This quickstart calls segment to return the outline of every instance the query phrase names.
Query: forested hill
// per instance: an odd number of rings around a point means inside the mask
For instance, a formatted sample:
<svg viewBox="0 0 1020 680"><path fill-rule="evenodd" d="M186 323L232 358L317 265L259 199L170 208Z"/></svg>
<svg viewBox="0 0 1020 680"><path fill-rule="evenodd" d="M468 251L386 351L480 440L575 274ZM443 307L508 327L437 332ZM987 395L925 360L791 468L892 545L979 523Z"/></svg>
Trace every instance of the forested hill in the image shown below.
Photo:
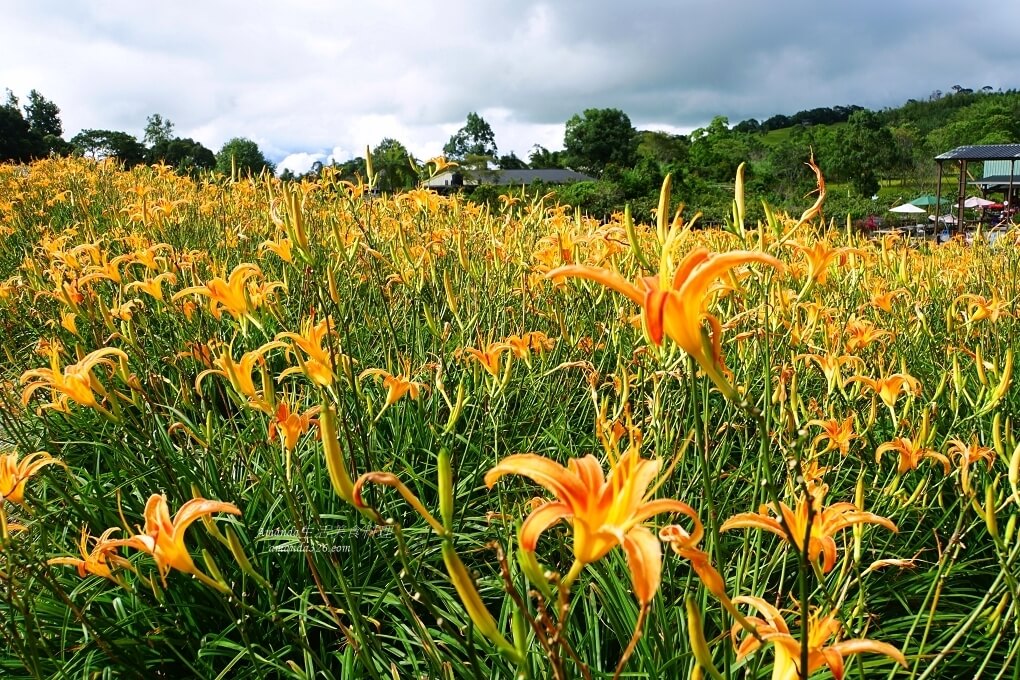
<svg viewBox="0 0 1020 680"><path fill-rule="evenodd" d="M658 202L659 188L666 174L672 174L675 198L703 212L707 220L720 221L731 211L734 172L741 163L747 162L746 181L752 220L762 201L790 211L802 209L806 194L814 188L814 176L804 165L813 155L830 185L830 214L861 216L882 211L908 194L933 190L936 155L960 145L1020 142L1020 91L995 91L954 86L947 93L935 92L924 100L910 100L898 107L874 112L852 104L776 114L762 122L750 118L733 124L722 115L688 135L635 128L624 110L589 108L566 121L562 151L533 146L526 162L512 153L500 155L492 128L478 113L468 113L466 124L450 139L443 152L464 170L572 168L594 179L566 186L530 186L527 191L540 195L554 190L557 198L599 218L631 206L638 219L648 219ZM143 141L119 130L83 130L65 142L57 106L33 89L23 110L17 97L8 90L6 103L0 106L0 161L22 162L49 155L78 154L99 158L114 156L127 166L143 163L165 163L195 176L214 169L224 174L273 171L273 165L251 139L230 139L216 155L192 139L174 137L172 123L157 113L148 118ZM412 188L428 177L430 165L409 155L407 148L396 139L386 138L369 150L378 189L387 193ZM366 158L356 157L334 167L347 180L366 176ZM474 188L474 199L495 204L508 187L491 185ZM301 177L288 168L280 175L288 180ZM316 176L323 168L317 162L305 176Z"/></svg>
<svg viewBox="0 0 1020 680"><path fill-rule="evenodd" d="M819 108L788 114L777 114L761 122L751 119L732 124L722 116L685 137L650 131L638 132L637 157L631 168L610 169L599 182L561 190L560 197L598 213L624 201L631 202L639 213L654 206L654 181L666 171L673 173L679 199L703 211L708 219L719 220L728 214L735 168L746 160L748 195L791 210L803 207L804 195L812 189L814 179L803 164L813 154L830 185L829 213L857 217L885 211L891 205L914 194L934 190L936 155L961 145L1020 142L1020 91L997 92L953 87L949 93L936 92L924 100L910 100L898 107L873 112L852 104ZM644 178L645 192L634 191ZM760 201L754 200L752 210L760 209Z"/></svg>

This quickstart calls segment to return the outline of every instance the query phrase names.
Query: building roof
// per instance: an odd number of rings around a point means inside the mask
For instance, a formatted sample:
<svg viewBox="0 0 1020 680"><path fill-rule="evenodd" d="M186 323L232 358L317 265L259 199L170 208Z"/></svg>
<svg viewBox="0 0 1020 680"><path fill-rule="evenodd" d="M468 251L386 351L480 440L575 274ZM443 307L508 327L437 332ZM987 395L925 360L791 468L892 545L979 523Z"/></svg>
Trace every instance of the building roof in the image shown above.
<svg viewBox="0 0 1020 680"><path fill-rule="evenodd" d="M972 145L958 147L935 157L936 161L953 160L981 161L986 160L1020 160L1020 144L999 144L995 145Z"/></svg>
<svg viewBox="0 0 1020 680"><path fill-rule="evenodd" d="M583 181L589 181L595 179L582 173L567 169L482 170L476 171L457 169L446 169L431 178L426 184L431 187L451 186L454 174L461 174L463 186L471 186L481 184L488 184L508 186L529 184L540 181L551 184L562 184Z"/></svg>
<svg viewBox="0 0 1020 680"><path fill-rule="evenodd" d="M582 173L567 169L524 169L520 170L502 170L492 171L493 179L492 183L502 185L529 184L538 181L549 183L567 183L592 180L593 178Z"/></svg>

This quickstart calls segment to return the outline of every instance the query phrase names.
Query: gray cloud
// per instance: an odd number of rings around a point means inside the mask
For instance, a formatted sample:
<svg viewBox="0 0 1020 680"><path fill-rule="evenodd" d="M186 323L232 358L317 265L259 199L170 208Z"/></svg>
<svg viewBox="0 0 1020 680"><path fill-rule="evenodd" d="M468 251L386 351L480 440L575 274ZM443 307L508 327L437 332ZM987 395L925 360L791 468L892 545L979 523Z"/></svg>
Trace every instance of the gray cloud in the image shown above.
<svg viewBox="0 0 1020 680"><path fill-rule="evenodd" d="M589 107L620 107L637 125L686 130L706 124L716 114L734 121L831 105L893 106L953 85L1013 87L1020 60L1013 47L1020 6L1011 0L990 0L977 12L943 0L862 0L856 4L793 0L777 3L724 0L541 1L319 1L227 3L217 0L152 3L43 0L31 3L8 3L0 30L0 84L24 96L33 86L60 105L67 133L98 126L140 134L147 114L158 112L174 121L178 134L192 136L215 149L232 136L251 136L278 160L294 154L294 163L338 153L354 154L388 136L402 140L417 156L435 155L469 111L480 111L493 126L500 149L525 155L533 143L558 148L565 119Z"/></svg>

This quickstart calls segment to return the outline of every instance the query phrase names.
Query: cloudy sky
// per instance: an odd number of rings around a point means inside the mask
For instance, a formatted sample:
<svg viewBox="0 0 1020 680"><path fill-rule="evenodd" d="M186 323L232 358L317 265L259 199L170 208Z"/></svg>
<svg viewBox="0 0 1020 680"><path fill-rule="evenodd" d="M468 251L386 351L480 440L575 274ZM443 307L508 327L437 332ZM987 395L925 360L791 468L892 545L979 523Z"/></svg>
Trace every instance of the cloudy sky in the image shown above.
<svg viewBox="0 0 1020 680"><path fill-rule="evenodd" d="M147 115L157 112L173 121L177 135L194 138L215 151L234 135L252 138L281 166L303 171L315 160L346 160L388 136L398 139L420 158L436 156L470 111L477 111L493 126L499 151L525 157L534 143L561 149L565 120L589 107L615 107L626 111L637 128L688 132L723 114L733 122L821 106L852 104L881 109L958 85L974 88L1020 88L1020 1L988 0L974 7L946 0L858 0L852 3L811 0L442 0L134 1L98 0L0 0L0 84L23 98L33 87L61 107L66 138L85 128L125 130L141 137Z"/></svg>

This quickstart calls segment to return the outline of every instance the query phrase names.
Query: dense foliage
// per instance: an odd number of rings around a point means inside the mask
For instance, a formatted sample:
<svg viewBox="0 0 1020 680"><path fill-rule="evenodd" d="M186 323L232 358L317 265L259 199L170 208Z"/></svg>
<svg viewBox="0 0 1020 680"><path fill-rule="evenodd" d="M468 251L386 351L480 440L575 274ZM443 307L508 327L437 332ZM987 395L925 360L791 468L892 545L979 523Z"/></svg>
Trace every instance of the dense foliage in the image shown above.
<svg viewBox="0 0 1020 680"><path fill-rule="evenodd" d="M845 677L1014 678L1018 660L1020 467L1014 358L1020 350L1018 230L989 243L868 241L822 218L823 186L800 218L777 211L753 221L750 185L738 175L725 230L692 228L691 213L660 209L655 223L635 223L622 213L597 221L551 201L503 196L494 208L420 189L384 196L371 191L383 170L365 165L367 183L343 181L330 167L315 181L284 183L266 175L185 177L171 169L69 158L0 166L0 626L3 677L511 678L730 677L794 680L828 668ZM658 203L671 204L667 182Z"/></svg>

